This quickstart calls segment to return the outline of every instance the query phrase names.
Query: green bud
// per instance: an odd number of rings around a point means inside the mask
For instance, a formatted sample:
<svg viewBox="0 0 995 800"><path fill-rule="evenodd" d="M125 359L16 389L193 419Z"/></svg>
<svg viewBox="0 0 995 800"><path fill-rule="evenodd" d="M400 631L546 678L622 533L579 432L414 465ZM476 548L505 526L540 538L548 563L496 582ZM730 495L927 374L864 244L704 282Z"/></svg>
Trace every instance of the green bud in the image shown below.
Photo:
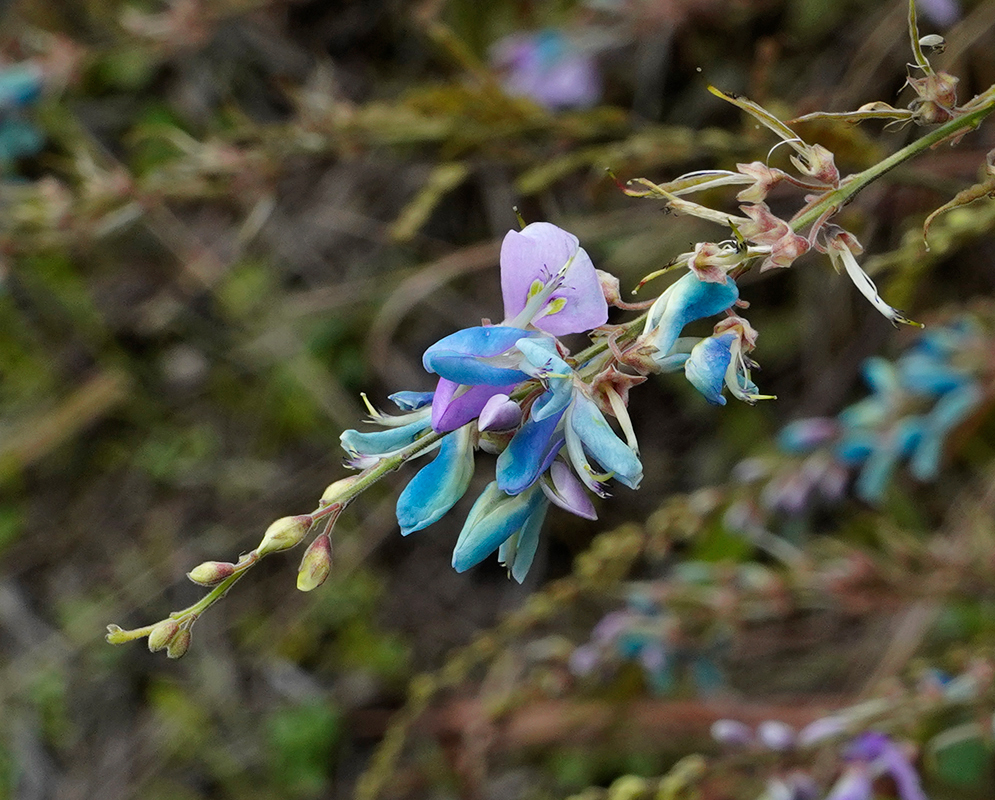
<svg viewBox="0 0 995 800"><path fill-rule="evenodd" d="M315 538L304 554L297 579L297 588L304 593L310 591L321 585L326 579L330 571L332 563L332 547L329 535L323 534Z"/></svg>
<svg viewBox="0 0 995 800"><path fill-rule="evenodd" d="M235 570L235 565L230 563L224 562L208 561L199 565L187 573L187 577L193 582L200 585L210 587L216 585L233 574Z"/></svg>
<svg viewBox="0 0 995 800"><path fill-rule="evenodd" d="M358 476L351 476L334 482L327 486L322 495L320 501L320 505L325 506L335 501L358 480Z"/></svg>
<svg viewBox="0 0 995 800"><path fill-rule="evenodd" d="M188 650L190 645L192 636L189 629L182 629L177 632L166 646L167 657L171 659L177 659L182 657Z"/></svg>
<svg viewBox="0 0 995 800"><path fill-rule="evenodd" d="M156 624L153 628L148 637L148 647L151 652L156 652L168 646L179 630L179 623L173 619L166 619Z"/></svg>
<svg viewBox="0 0 995 800"><path fill-rule="evenodd" d="M293 547L302 541L313 523L313 518L309 515L301 515L292 517L285 517L277 520L269 526L256 550L257 554L261 557Z"/></svg>

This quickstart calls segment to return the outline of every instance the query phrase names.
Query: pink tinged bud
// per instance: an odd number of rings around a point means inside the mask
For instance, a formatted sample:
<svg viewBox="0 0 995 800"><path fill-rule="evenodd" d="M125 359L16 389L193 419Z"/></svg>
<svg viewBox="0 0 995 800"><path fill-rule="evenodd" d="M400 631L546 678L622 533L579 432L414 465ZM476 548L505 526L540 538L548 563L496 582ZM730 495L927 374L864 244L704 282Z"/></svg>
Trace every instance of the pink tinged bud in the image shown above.
<svg viewBox="0 0 995 800"><path fill-rule="evenodd" d="M160 622L154 626L148 638L148 647L151 652L156 652L168 646L179 631L179 623L173 619L167 619Z"/></svg>
<svg viewBox="0 0 995 800"><path fill-rule="evenodd" d="M595 271L606 301L609 306L615 306L623 302L621 298L619 279L615 276L597 268Z"/></svg>
<svg viewBox="0 0 995 800"><path fill-rule="evenodd" d="M166 653L168 658L173 659L181 658L188 651L191 641L192 636L189 629L182 629L176 633L166 646Z"/></svg>
<svg viewBox="0 0 995 800"><path fill-rule="evenodd" d="M478 417L478 428L481 432L488 431L507 431L515 428L522 422L522 412L520 406L505 394L496 394L487 400Z"/></svg>
<svg viewBox="0 0 995 800"><path fill-rule="evenodd" d="M235 570L235 565L227 562L208 561L199 565L189 572L187 576L191 581L199 585L210 587L216 585L232 575Z"/></svg>
<svg viewBox="0 0 995 800"><path fill-rule="evenodd" d="M320 505L326 506L337 500L349 489L354 485L360 476L351 476L331 483L327 486L320 499Z"/></svg>
<svg viewBox="0 0 995 800"><path fill-rule="evenodd" d="M328 577L332 564L332 547L330 538L326 533L317 537L306 550L301 563L297 579L297 589L303 592L308 592L320 586Z"/></svg>
<svg viewBox="0 0 995 800"><path fill-rule="evenodd" d="M785 174L780 170L770 168L762 162L754 162L747 164L737 164L737 171L754 179L756 181L750 186L737 194L737 201L744 203L762 203L772 187L782 180Z"/></svg>
<svg viewBox="0 0 995 800"><path fill-rule="evenodd" d="M266 531L260 543L256 549L257 555L261 557L294 547L304 539L313 523L313 518L309 515L300 515L298 516L281 518L272 523Z"/></svg>

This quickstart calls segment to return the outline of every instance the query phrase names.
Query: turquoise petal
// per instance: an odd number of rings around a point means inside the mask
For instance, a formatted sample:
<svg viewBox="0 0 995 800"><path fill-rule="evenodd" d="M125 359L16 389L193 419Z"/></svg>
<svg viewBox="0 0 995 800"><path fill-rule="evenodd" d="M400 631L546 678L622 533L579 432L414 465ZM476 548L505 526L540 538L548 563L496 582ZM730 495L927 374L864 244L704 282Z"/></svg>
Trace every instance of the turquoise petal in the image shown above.
<svg viewBox="0 0 995 800"><path fill-rule="evenodd" d="M430 427L430 420L425 417L407 425L373 432L362 432L352 429L344 431L340 436L341 444L347 453L374 456L383 455L400 449L413 443L421 433Z"/></svg>
<svg viewBox="0 0 995 800"><path fill-rule="evenodd" d="M700 281L693 272L689 272L667 289L651 310L647 320L648 343L655 346L661 359L669 355L683 328L692 321L721 313L732 306L739 297L738 287L731 279L718 283Z"/></svg>
<svg viewBox="0 0 995 800"><path fill-rule="evenodd" d="M737 337L733 332L716 337L709 337L704 339L694 347L689 358L684 365L687 379L705 398L710 404L725 405L727 401L722 392L725 385L726 372L732 359L731 346Z"/></svg>
<svg viewBox="0 0 995 800"><path fill-rule="evenodd" d="M614 478L631 488L636 489L641 481L643 472L640 460L629 446L618 437L594 402L583 396L578 394L569 410L569 424L572 431L580 440L585 450L600 464L603 469L612 473Z"/></svg>
<svg viewBox="0 0 995 800"><path fill-rule="evenodd" d="M403 536L420 530L436 522L458 502L466 491L473 473L474 463L471 426L465 426L443 438L437 455L434 460L420 470L408 484L399 496L396 507L396 515Z"/></svg>
<svg viewBox="0 0 995 800"><path fill-rule="evenodd" d="M453 553L452 565L457 572L463 572L478 564L497 549L508 539L522 529L531 514L535 511L536 495L545 499L536 487L518 495L510 496L501 491L496 482L491 482L485 489L474 505L460 534Z"/></svg>

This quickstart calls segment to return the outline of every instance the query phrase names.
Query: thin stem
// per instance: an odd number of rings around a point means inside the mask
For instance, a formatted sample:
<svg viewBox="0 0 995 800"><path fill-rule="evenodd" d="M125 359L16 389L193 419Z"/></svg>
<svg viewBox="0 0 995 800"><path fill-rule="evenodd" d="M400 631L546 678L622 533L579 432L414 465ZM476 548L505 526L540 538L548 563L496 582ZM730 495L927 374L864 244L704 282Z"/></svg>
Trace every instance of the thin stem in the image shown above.
<svg viewBox="0 0 995 800"><path fill-rule="evenodd" d="M976 128L985 117L995 110L995 95L986 98L981 105L933 130L865 171L849 176L839 188L827 192L820 200L791 222L791 227L796 233L813 223L828 210L841 208L865 187L899 165L956 134Z"/></svg>

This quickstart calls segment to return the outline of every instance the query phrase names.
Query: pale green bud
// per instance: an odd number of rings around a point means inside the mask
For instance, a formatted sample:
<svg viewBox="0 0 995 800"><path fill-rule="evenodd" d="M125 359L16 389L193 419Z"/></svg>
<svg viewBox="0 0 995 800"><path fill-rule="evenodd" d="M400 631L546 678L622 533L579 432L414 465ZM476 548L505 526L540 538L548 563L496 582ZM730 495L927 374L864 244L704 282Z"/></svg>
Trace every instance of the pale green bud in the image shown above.
<svg viewBox="0 0 995 800"><path fill-rule="evenodd" d="M179 630L179 623L173 619L166 619L156 624L153 628L148 637L148 647L151 652L156 652L168 646L171 641Z"/></svg>
<svg viewBox="0 0 995 800"><path fill-rule="evenodd" d="M182 629L177 632L166 646L167 657L171 659L177 659L183 657L189 648L192 636L189 629Z"/></svg>
<svg viewBox="0 0 995 800"><path fill-rule="evenodd" d="M216 585L233 574L235 570L235 565L230 563L224 562L208 561L199 565L187 573L187 577L193 582L200 585L209 587Z"/></svg>
<svg viewBox="0 0 995 800"><path fill-rule="evenodd" d="M256 550L259 557L294 547L302 541L313 523L313 518L309 515L299 515L299 516L279 518L269 526Z"/></svg>
<svg viewBox="0 0 995 800"><path fill-rule="evenodd" d="M332 547L329 535L321 534L313 541L304 554L299 570L297 581L297 588L304 593L310 591L321 585L326 579L330 571L332 563Z"/></svg>
<svg viewBox="0 0 995 800"><path fill-rule="evenodd" d="M335 501L358 480L358 476L351 476L334 482L327 486L322 495L319 503L323 506L328 505Z"/></svg>

